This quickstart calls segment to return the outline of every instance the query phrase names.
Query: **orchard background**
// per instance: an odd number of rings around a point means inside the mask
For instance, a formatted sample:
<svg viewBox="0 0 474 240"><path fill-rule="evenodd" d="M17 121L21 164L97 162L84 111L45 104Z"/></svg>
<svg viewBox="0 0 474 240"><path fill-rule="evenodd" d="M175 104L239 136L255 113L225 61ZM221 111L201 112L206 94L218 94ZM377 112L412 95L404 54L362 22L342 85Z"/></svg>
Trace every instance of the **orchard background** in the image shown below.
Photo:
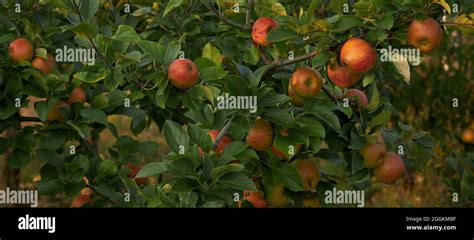
<svg viewBox="0 0 474 240"><path fill-rule="evenodd" d="M368 207L400 207L473 206L474 184L473 58L473 1L369 0L365 1L185 0L157 1L19 1L1 0L0 5L0 90L0 155L0 189L37 189L40 194L40 207L317 207L352 207L356 205L331 205L324 202L325 190L364 190ZM421 65L414 66L406 61L380 61L381 49L415 49L408 35L410 24L432 17L443 34L434 50L421 52ZM353 38L361 39L375 50L374 64L360 73L348 87L341 87L328 74L329 65L336 64L353 71L341 49L344 43ZM198 73L191 86L182 88L172 83L171 64L179 58L191 59ZM53 56L65 46L71 49L96 50L94 66L79 62L58 62L47 66L48 53ZM218 108L218 97L227 94L234 96L258 96L257 112ZM26 38L33 45L34 57L46 64L42 67L30 60L18 61L12 56L10 43L19 38ZM391 152L402 160L403 170L393 183L377 175ZM293 73L306 67L318 72L312 80L316 87L309 96L300 97L305 85L293 85ZM364 148L372 143L379 145L369 153L382 152L376 165L368 167ZM269 17L262 39L252 35L257 18ZM347 89L360 89L368 99L349 97ZM366 52L357 47L346 51L363 59ZM292 85L296 93L288 93Z"/></svg>

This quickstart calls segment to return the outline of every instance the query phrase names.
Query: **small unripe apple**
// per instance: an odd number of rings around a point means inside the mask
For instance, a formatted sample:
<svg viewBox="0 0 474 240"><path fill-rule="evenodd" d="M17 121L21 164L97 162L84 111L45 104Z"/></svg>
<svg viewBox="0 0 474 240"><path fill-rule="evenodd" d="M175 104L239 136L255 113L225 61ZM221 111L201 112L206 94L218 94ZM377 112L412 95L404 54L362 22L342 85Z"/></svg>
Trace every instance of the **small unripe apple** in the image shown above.
<svg viewBox="0 0 474 240"><path fill-rule="evenodd" d="M50 74L56 66L56 63L53 56L49 54L47 55L48 59L47 60L43 58L39 57L36 57L32 60L31 65L35 68L39 70L45 74Z"/></svg>
<svg viewBox="0 0 474 240"><path fill-rule="evenodd" d="M397 154L393 152L387 152L384 157L382 164L378 168L374 169L374 174L379 181L383 183L390 184L394 184L399 179L403 177L405 173L405 165L403 159Z"/></svg>
<svg viewBox="0 0 474 240"><path fill-rule="evenodd" d="M361 156L364 158L364 166L367 168L374 168L378 167L383 163L384 157L386 153L386 148L385 144L379 143L367 143L360 151Z"/></svg>
<svg viewBox="0 0 474 240"><path fill-rule="evenodd" d="M365 108L368 106L369 102L367 97L365 93L357 89L349 89L346 93L346 97L351 98L355 98L357 103L360 107Z"/></svg>
<svg viewBox="0 0 474 240"><path fill-rule="evenodd" d="M437 21L430 17L421 21L415 20L411 23L408 29L407 38L408 44L412 45L419 49L424 53L428 53L439 47L443 39L443 33L441 28Z"/></svg>
<svg viewBox="0 0 474 240"><path fill-rule="evenodd" d="M252 30L252 39L255 45L264 47L268 47L271 43L267 41L267 36L269 31L278 27L278 22L268 17L262 17L258 19L257 19L254 24Z"/></svg>
<svg viewBox="0 0 474 240"><path fill-rule="evenodd" d="M168 68L168 77L171 84L177 88L183 90L193 87L197 83L199 76L198 68L196 64L192 61L188 59L177 59L172 62Z"/></svg>
<svg viewBox="0 0 474 240"><path fill-rule="evenodd" d="M9 54L13 60L17 62L24 61L30 61L33 57L34 52L33 47L30 41L24 38L20 38L11 42L9 46Z"/></svg>
<svg viewBox="0 0 474 240"><path fill-rule="evenodd" d="M313 97L318 94L321 90L323 85L323 80L319 72L309 67L303 67L295 71L292 75L290 81L291 86L297 95L303 98L309 98Z"/></svg>
<svg viewBox="0 0 474 240"><path fill-rule="evenodd" d="M79 87L75 87L71 92L68 99L68 104L71 105L74 103L78 103L83 104L86 102L86 94L83 88Z"/></svg>
<svg viewBox="0 0 474 240"><path fill-rule="evenodd" d="M260 151L264 151L270 148L272 144L273 140L273 125L269 122L263 119L259 118L260 119L256 119L255 125L250 129L245 139L247 144L252 148L255 150Z"/></svg>
<svg viewBox="0 0 474 240"><path fill-rule="evenodd" d="M362 79L363 74L357 74L352 72L346 67L339 65L339 63L335 62L334 62L327 66L328 75L329 79L337 86L345 88L350 87L357 83L358 81Z"/></svg>
<svg viewBox="0 0 474 240"><path fill-rule="evenodd" d="M376 64L377 56L375 51L371 44L363 39L359 38L350 38L345 42L341 48L340 55L340 59L342 64L347 67L350 71L357 74L360 73L365 73L371 70Z"/></svg>

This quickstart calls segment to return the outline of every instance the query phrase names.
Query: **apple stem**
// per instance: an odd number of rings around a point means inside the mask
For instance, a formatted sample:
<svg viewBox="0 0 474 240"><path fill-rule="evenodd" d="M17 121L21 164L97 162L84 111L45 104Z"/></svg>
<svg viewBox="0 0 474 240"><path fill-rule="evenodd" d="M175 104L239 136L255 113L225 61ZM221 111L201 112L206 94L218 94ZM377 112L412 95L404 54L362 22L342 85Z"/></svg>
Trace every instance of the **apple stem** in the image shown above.
<svg viewBox="0 0 474 240"><path fill-rule="evenodd" d="M246 26L232 21L228 19L222 14L217 10L211 6L210 6L202 1L201 2L202 6L203 5L217 16L220 20L228 25L236 27L241 29L247 31L251 29L250 26Z"/></svg>
<svg viewBox="0 0 474 240"><path fill-rule="evenodd" d="M224 126L217 136L215 141L212 146L212 148L214 151L217 147L222 138L223 138L230 128L233 118L231 118Z"/></svg>

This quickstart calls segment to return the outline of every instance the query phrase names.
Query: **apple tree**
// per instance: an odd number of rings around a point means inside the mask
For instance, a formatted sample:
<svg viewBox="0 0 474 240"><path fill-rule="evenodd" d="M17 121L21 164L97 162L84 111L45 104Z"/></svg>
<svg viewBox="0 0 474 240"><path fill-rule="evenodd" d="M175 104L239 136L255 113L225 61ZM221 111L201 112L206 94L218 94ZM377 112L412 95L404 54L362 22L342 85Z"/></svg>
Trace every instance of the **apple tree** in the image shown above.
<svg viewBox="0 0 474 240"><path fill-rule="evenodd" d="M410 73L418 68L413 62L427 58L440 58L446 53L450 37L445 19L457 16L448 1L299 1L227 0L109 1L102 0L21 2L5 0L0 5L1 57L0 132L7 132L0 140L0 154L8 153L9 174L20 173L32 161L40 162L40 177L34 184L43 196L65 195L72 207L92 206L201 207L301 207L332 206L324 200L326 190L366 190L376 183L393 184L402 182L432 157L434 141L428 132L420 131L397 119L398 109L391 103L398 100L382 88L388 83L410 88ZM157 125L167 146L122 135L110 119L117 114L131 118L130 130L136 135ZM103 152L99 151L100 133L110 130L115 144ZM158 148L170 148L165 156L156 155ZM469 6L458 4L458 13Z"/></svg>

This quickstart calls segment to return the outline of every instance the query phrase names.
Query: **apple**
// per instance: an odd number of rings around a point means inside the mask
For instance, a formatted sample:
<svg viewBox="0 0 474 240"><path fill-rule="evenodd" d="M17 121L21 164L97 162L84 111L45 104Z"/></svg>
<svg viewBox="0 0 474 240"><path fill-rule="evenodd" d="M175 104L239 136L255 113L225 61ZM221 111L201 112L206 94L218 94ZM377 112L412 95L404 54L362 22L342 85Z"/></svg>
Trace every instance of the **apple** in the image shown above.
<svg viewBox="0 0 474 240"><path fill-rule="evenodd" d="M276 147L272 146L272 152L278 157L283 159L288 160L288 159L285 153L280 151ZM280 135L284 137L288 137L288 131L287 129L283 129L280 131ZM295 148L295 155L301 148L301 144L297 144L298 145L294 146Z"/></svg>
<svg viewBox="0 0 474 240"><path fill-rule="evenodd" d="M375 51L371 44L363 39L354 37L349 39L345 42L341 48L340 53L340 59L342 64L348 68L352 72L356 74L365 73L371 70L376 64L377 56Z"/></svg>
<svg viewBox="0 0 474 240"><path fill-rule="evenodd" d="M232 140L229 136L225 135L221 138L221 139L215 150L216 153L219 154L223 151L226 146L232 142ZM212 142L215 142L220 132L219 130L210 130L208 133L212 140Z"/></svg>
<svg viewBox="0 0 474 240"><path fill-rule="evenodd" d="M69 109L70 107L65 101L59 100L49 111L47 115L47 121L51 122L54 121L65 122L65 118L64 117L61 113L60 110L61 108L65 108Z"/></svg>
<svg viewBox="0 0 474 240"><path fill-rule="evenodd" d="M142 168L132 163L127 163L126 162L125 167L131 170L127 175L128 178L135 178L135 177L138 173L140 170ZM147 178L136 178L135 180L137 184L142 185L146 183Z"/></svg>
<svg viewBox="0 0 474 240"><path fill-rule="evenodd" d="M378 167L383 163L384 157L386 153L386 147L384 144L380 143L366 143L368 144L364 145L360 151L361 156L364 158L364 166L367 168L374 168Z"/></svg>
<svg viewBox="0 0 474 240"><path fill-rule="evenodd" d="M277 207L283 207L287 205L290 201L289 197L285 194L285 189L283 184L282 183L278 183L272 186L267 186L267 190L266 194L267 198L267 201L270 206Z"/></svg>
<svg viewBox="0 0 474 240"><path fill-rule="evenodd" d="M263 119L259 118L257 119L256 120L255 125L250 129L245 139L247 144L252 148L255 150L260 151L264 151L272 146L273 138L273 125L269 122Z"/></svg>
<svg viewBox="0 0 474 240"><path fill-rule="evenodd" d="M290 79L290 83L292 88L299 97L305 98L309 98L313 97L321 91L323 84L323 80L319 72L309 67L300 68L293 73Z"/></svg>
<svg viewBox="0 0 474 240"><path fill-rule="evenodd" d="M24 38L20 38L11 42L9 46L9 54L13 60L17 62L24 61L30 61L33 57L34 52L33 50L33 46L30 41Z"/></svg>
<svg viewBox="0 0 474 240"><path fill-rule="evenodd" d="M278 27L278 22L268 17L260 17L260 18L256 20L252 28L252 39L255 45L264 47L268 47L271 43L267 41L267 36L269 31Z"/></svg>
<svg viewBox="0 0 474 240"><path fill-rule="evenodd" d="M250 202L254 207L255 208L266 208L268 204L267 205L267 201L264 198L262 192L258 191L254 191L244 190L244 200L246 200Z"/></svg>
<svg viewBox="0 0 474 240"><path fill-rule="evenodd" d="M312 160L308 159L297 159L291 163L296 169L303 185L304 191L309 191L316 190L317 184L319 181L320 177L321 177L316 165Z"/></svg>
<svg viewBox="0 0 474 240"><path fill-rule="evenodd" d="M357 105L363 108L365 108L368 106L369 102L367 97L365 93L357 89L348 89L346 93L346 97L351 98L356 98Z"/></svg>
<svg viewBox="0 0 474 240"><path fill-rule="evenodd" d="M397 154L393 152L387 152L384 157L382 163L379 167L374 170L374 174L379 181L386 184L394 184L398 179L402 178L405 173L405 166L404 162L401 157Z"/></svg>
<svg viewBox="0 0 474 240"><path fill-rule="evenodd" d="M437 21L430 17L421 21L415 20L411 23L408 29L407 38L407 43L419 49L424 53L428 53L439 47L443 39L443 33L441 28Z"/></svg>
<svg viewBox="0 0 474 240"><path fill-rule="evenodd" d="M305 99L304 99L296 94L291 86L291 82L288 86L288 96L292 98L290 102L295 106L298 107L302 107L304 105Z"/></svg>
<svg viewBox="0 0 474 240"><path fill-rule="evenodd" d="M81 189L80 193L74 198L70 205L71 208L79 208L86 204L90 202L91 189L87 187L86 187L82 189Z"/></svg>
<svg viewBox="0 0 474 240"><path fill-rule="evenodd" d="M188 59L177 59L172 62L168 68L168 77L171 84L177 88L183 90L193 87L197 83L199 74L197 65L192 61Z"/></svg>
<svg viewBox="0 0 474 240"><path fill-rule="evenodd" d="M80 87L75 87L71 92L68 99L68 104L71 105L74 103L78 103L83 104L86 102L86 94L84 90Z"/></svg>
<svg viewBox="0 0 474 240"><path fill-rule="evenodd" d="M49 54L47 56L48 59L47 60L43 58L39 57L36 57L32 60L31 65L35 68L39 70L45 74L50 74L56 66L56 63L53 56Z"/></svg>
<svg viewBox="0 0 474 240"><path fill-rule="evenodd" d="M364 74L357 74L350 71L347 67L339 65L339 63L335 61L328 65L327 70L329 79L337 86L345 88L350 87L357 83L358 81L362 79L363 75Z"/></svg>
<svg viewBox="0 0 474 240"><path fill-rule="evenodd" d="M474 142L474 130L473 130L469 128L468 128L464 130L462 134L462 141L465 143L469 144L473 144Z"/></svg>

